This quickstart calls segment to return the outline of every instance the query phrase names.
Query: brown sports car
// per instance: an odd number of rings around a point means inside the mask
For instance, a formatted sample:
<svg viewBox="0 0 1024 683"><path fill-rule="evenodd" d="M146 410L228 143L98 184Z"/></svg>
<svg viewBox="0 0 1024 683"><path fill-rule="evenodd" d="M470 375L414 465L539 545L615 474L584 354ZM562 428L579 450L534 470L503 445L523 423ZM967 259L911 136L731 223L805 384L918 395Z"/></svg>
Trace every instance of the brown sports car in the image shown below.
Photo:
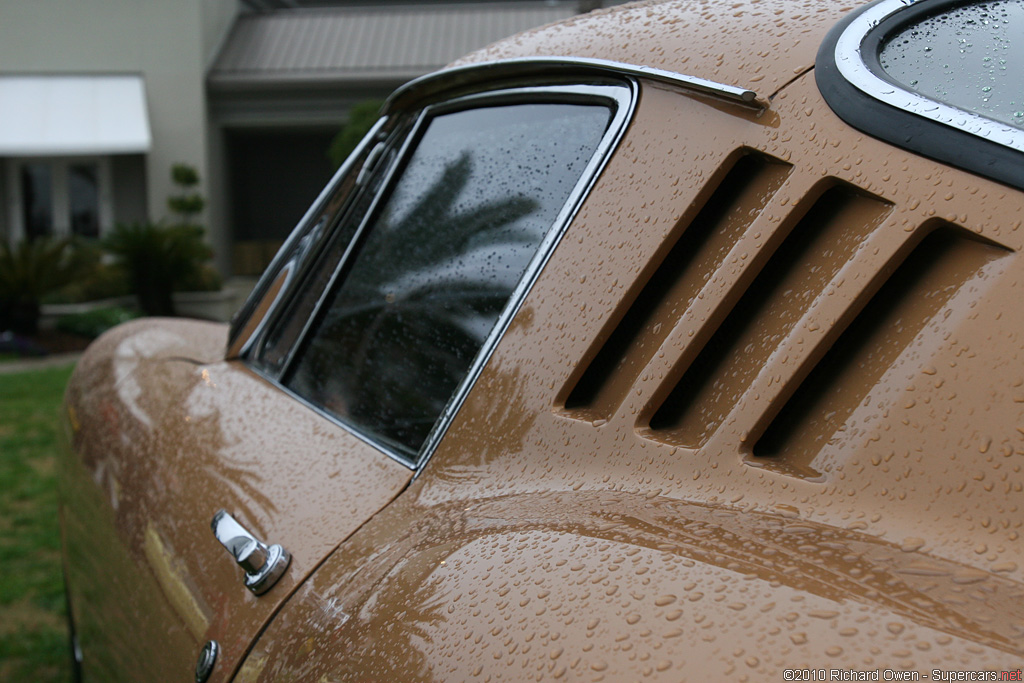
<svg viewBox="0 0 1024 683"><path fill-rule="evenodd" d="M397 90L376 126L304 217L232 325L155 319L121 326L95 342L67 388L61 513L76 657L87 680L308 681L618 680L1018 680L1024 655L1024 360L1024 5L1019 1L883 0L857 8L841 2L683 0L622 6L511 38Z"/></svg>

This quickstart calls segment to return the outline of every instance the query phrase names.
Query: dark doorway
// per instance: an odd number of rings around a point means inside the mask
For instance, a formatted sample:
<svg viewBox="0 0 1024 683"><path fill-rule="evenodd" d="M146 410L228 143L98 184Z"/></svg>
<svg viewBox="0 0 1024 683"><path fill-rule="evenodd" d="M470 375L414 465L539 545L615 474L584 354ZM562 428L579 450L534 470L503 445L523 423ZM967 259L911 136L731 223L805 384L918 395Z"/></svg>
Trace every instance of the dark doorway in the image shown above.
<svg viewBox="0 0 1024 683"><path fill-rule="evenodd" d="M337 129L306 128L292 129L227 130L227 150L232 208L233 238L232 271L237 275L256 275L262 271L333 174L333 167L325 154Z"/></svg>

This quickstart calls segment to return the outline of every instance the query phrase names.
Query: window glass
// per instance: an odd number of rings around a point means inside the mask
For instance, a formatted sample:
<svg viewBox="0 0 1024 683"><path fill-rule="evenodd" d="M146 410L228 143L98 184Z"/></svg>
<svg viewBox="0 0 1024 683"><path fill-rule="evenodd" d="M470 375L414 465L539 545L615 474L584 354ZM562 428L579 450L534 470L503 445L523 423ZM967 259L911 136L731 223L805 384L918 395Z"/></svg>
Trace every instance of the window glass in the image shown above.
<svg viewBox="0 0 1024 683"><path fill-rule="evenodd" d="M879 58L882 68L899 83L926 96L1019 128L1024 128L1024 4L1016 0L997 0L955 7L896 32L882 48Z"/></svg>
<svg viewBox="0 0 1024 683"><path fill-rule="evenodd" d="M431 118L418 145L390 195L358 238L358 252L350 259L283 384L369 436L410 458L418 452L494 325L600 143L612 113L608 106L593 104L515 104L448 113Z"/></svg>
<svg viewBox="0 0 1024 683"><path fill-rule="evenodd" d="M52 193L52 178L51 167L49 163L26 163L21 166L21 194L24 230L26 238L31 240L37 237L47 236L53 234Z"/></svg>
<svg viewBox="0 0 1024 683"><path fill-rule="evenodd" d="M93 163L71 164L68 168L68 186L71 232L75 235L92 238L99 237L100 232L99 219L99 185L97 164Z"/></svg>
<svg viewBox="0 0 1024 683"><path fill-rule="evenodd" d="M282 323L269 331L254 360L259 368L272 374L280 373L307 322L312 315L319 297L328 285L359 224L359 219L369 208L375 193L379 191L384 176L382 172L370 177L354 199L350 196L354 183L367 172L357 166L348 180L333 194L312 220L308 233L297 243L293 260L299 262L308 255L320 255L320 262L298 289L297 295L290 304L289 316ZM393 159L394 149L390 149L379 157L372 153L365 163L378 169L386 168Z"/></svg>

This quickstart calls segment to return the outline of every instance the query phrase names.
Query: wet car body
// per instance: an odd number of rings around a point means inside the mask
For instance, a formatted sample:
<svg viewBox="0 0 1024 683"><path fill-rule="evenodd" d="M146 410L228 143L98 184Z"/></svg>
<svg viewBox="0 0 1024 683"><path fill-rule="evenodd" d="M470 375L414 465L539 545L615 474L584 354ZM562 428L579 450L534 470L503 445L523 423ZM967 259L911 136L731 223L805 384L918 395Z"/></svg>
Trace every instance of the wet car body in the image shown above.
<svg viewBox="0 0 1024 683"><path fill-rule="evenodd" d="M219 643L209 680L725 680L814 680L820 671L1015 671L1024 652L1024 585L1021 581L1021 455L1024 451L1024 331L1019 314L1024 196L1001 156L979 170L845 120L823 96L821 49L855 16L845 4L771 1L740 6L666 1L599 12L509 39L395 93L381 123L310 211L233 326L162 320L131 323L100 339L78 366L67 395L68 455L62 462L62 517L71 606L87 679L189 678L204 643ZM431 320L446 345L411 385L444 388L431 413L417 397L402 416L381 418L394 391L366 392L331 377L320 342L348 338L333 320L415 321L413 304L438 296L425 267L382 280L385 292L364 307L343 289L359 273L353 254L371 249L373 230L405 230L390 203L444 117L516 106L561 107L551 130L568 142L568 122L600 119L564 188L528 254L521 234L506 229L487 243L521 264L514 279L498 269L501 297L468 275ZM284 545L292 558L280 581L259 597L244 588L242 572L210 531L210 519L223 508L262 541ZM405 387L386 373L409 341L379 335L357 348L374 370L362 384ZM455 267L484 273L473 242ZM433 166L456 174L460 159L444 157ZM504 207L523 221L536 209Z"/></svg>

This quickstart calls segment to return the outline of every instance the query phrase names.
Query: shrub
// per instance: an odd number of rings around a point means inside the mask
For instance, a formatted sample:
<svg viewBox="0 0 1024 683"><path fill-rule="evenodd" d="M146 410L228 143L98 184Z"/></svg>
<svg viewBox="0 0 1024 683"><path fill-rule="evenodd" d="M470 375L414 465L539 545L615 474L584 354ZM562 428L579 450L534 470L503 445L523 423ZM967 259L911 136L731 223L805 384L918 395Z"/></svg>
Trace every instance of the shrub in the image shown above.
<svg viewBox="0 0 1024 683"><path fill-rule="evenodd" d="M170 196L167 201L168 207L178 218L178 225L184 225L193 224L194 220L206 205L205 199L195 189L199 182L199 175L195 168L187 164L179 163L173 165L171 169L171 180L178 188L178 194Z"/></svg>
<svg viewBox="0 0 1024 683"><path fill-rule="evenodd" d="M168 208L176 216L172 224L139 223L118 225L112 233L103 240L103 245L115 258L115 265L125 273L138 299L141 310L148 315L174 315L172 292L181 291L220 289L220 276L207 263L212 256L212 250L203 239L204 228L194 221L205 206L205 200L195 189L199 182L198 172L188 164L179 163L173 165L169 173L179 192L167 198Z"/></svg>
<svg viewBox="0 0 1024 683"><path fill-rule="evenodd" d="M66 332L95 339L109 329L129 320L140 317L138 312L119 307L108 307L83 313L64 316L57 320L57 329Z"/></svg>
<svg viewBox="0 0 1024 683"><path fill-rule="evenodd" d="M82 263L82 271L78 278L45 295L41 301L45 304L58 304L77 303L123 296L132 292L127 276L122 269L115 265L102 262L103 253L99 240L84 240L76 239L71 245L76 251L76 259Z"/></svg>
<svg viewBox="0 0 1024 683"><path fill-rule="evenodd" d="M223 280L219 272L211 264L203 264L190 275L184 277L176 283L174 291L195 292L201 292L218 291L222 289L223 285Z"/></svg>
<svg viewBox="0 0 1024 683"><path fill-rule="evenodd" d="M163 226L151 223L119 224L103 242L104 246L115 258L115 263L126 273L139 302L140 309L148 315L174 315L172 292L181 289L191 280L202 277L200 271L212 255L212 249L203 241L203 230L200 226L186 225Z"/></svg>
<svg viewBox="0 0 1024 683"><path fill-rule="evenodd" d="M15 248L0 240L0 331L9 330L22 334L37 334L41 303L44 296L65 286L82 277L94 264L89 252L83 249L76 249L70 239L37 238L31 241L22 241Z"/></svg>
<svg viewBox="0 0 1024 683"><path fill-rule="evenodd" d="M127 275L119 265L113 264L97 263L85 272L81 278L44 297L43 304L60 304L77 303L107 299L124 296L132 294L132 287Z"/></svg>

